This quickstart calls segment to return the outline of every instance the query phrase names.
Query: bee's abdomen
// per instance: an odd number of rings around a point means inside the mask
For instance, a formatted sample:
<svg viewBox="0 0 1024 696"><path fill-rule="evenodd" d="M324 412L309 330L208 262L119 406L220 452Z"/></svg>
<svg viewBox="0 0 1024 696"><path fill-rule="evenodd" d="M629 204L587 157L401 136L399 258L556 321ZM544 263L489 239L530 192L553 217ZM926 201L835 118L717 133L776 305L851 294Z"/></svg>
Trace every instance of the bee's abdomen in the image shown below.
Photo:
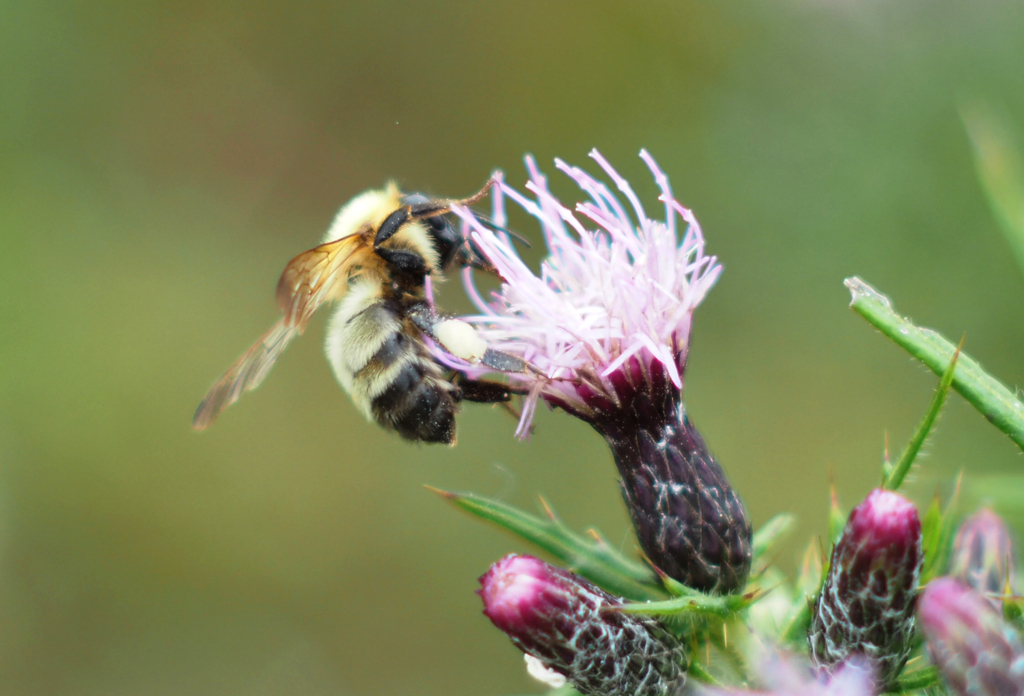
<svg viewBox="0 0 1024 696"><path fill-rule="evenodd" d="M455 403L449 383L440 378L437 368L431 361L420 354L418 343L399 332L389 338L367 366L355 379L360 379L363 372L371 373L379 371L378 379L389 378L389 383L371 400L371 408L376 420L385 427L393 429L407 439L436 443L453 443L455 436Z"/></svg>
<svg viewBox="0 0 1024 696"><path fill-rule="evenodd" d="M333 319L328 334L328 356L340 383L363 412L384 427L395 431L407 439L435 443L453 443L455 438L455 388L444 376L424 345L415 326L403 320L401 307L368 293L365 298L350 293Z"/></svg>

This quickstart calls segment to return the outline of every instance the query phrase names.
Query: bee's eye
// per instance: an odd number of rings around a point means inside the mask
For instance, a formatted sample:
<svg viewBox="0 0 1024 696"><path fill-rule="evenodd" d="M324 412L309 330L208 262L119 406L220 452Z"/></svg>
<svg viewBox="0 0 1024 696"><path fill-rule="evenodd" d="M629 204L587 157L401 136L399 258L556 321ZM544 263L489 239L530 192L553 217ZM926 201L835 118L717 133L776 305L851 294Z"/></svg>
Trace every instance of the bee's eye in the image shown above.
<svg viewBox="0 0 1024 696"><path fill-rule="evenodd" d="M441 231L450 227L450 222L444 215L437 215L427 219L427 221L435 231Z"/></svg>

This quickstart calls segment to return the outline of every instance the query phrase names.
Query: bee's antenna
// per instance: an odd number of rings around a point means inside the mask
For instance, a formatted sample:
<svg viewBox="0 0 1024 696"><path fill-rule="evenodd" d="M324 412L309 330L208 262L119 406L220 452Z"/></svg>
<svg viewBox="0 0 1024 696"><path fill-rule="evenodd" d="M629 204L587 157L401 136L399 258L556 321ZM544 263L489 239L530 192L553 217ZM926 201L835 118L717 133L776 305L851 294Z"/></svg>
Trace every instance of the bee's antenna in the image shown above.
<svg viewBox="0 0 1024 696"><path fill-rule="evenodd" d="M477 213L473 214L483 226L493 231L505 233L528 249L532 247L527 239L518 233L511 230L506 227L498 225L487 217Z"/></svg>

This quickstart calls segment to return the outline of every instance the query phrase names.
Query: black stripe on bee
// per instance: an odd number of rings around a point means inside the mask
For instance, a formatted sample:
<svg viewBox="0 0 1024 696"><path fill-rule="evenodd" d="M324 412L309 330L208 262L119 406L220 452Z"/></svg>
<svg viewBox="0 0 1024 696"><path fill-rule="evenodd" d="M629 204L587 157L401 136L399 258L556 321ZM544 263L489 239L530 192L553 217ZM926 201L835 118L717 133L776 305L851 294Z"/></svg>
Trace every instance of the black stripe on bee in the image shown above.
<svg viewBox="0 0 1024 696"><path fill-rule="evenodd" d="M413 362L409 362L403 366L393 378L385 390L373 399L372 405L375 412L401 412L406 410L404 402L417 385L422 383L424 378L420 366Z"/></svg>

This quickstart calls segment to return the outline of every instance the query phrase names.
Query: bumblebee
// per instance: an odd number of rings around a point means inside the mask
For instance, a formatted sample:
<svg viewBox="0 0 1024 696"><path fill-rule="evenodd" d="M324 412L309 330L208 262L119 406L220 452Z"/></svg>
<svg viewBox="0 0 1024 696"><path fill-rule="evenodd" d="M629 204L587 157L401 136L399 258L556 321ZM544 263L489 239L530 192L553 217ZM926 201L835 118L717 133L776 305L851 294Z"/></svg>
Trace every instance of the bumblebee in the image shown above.
<svg viewBox="0 0 1024 696"><path fill-rule="evenodd" d="M304 331L316 309L327 303L338 304L327 330L326 353L336 379L365 417L411 441L455 444L455 413L461 400L489 403L508 402L515 390L499 382L472 380L438 363L423 340L427 335L453 356L505 372L524 372L528 367L523 360L491 349L468 323L439 315L427 300L425 286L428 278L437 281L453 268L469 266L497 274L493 267L454 226L448 216L454 206L469 206L485 196L494 181L489 181L482 190L465 200L433 199L421 194L402 194L394 183L358 195L339 211L320 245L291 259L277 285L277 300L284 316L266 333L214 384L196 411L192 426L202 431L245 391L258 387L289 343Z"/></svg>

